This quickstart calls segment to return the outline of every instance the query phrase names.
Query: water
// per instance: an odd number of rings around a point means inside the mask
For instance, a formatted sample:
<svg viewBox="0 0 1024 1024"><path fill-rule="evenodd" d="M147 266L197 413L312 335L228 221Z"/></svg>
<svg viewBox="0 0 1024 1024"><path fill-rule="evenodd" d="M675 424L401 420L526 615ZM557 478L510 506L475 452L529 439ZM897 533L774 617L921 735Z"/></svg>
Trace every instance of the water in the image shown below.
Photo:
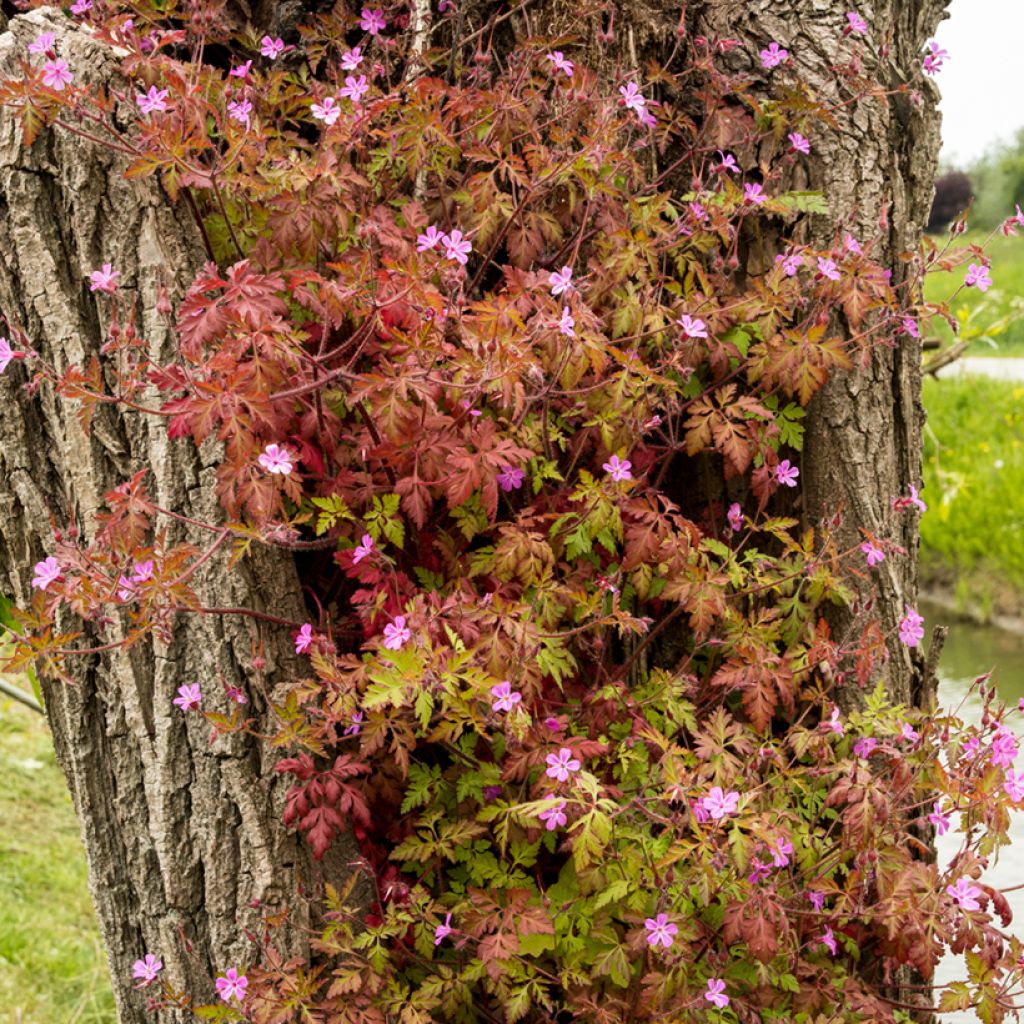
<svg viewBox="0 0 1024 1024"><path fill-rule="evenodd" d="M1001 699L1010 707L1015 707L1024 693L1024 638L1000 629L953 621L951 616L937 608L922 606L929 627L934 624L947 624L950 628L939 669L939 699L941 707L956 712L965 723L980 722L982 708L977 693L967 693L975 678L991 670ZM1011 817L1010 833L1014 844L1003 849L982 878L986 883L1002 888L1018 885L1024 880L1024 812ZM940 984L965 979L966 973L962 958L948 957L938 965L935 981ZM960 847L961 835L952 829L937 840L939 867L945 866ZM1009 932L1024 936L1024 889L1006 895L1014 916ZM940 1019L945 1024L964 1024L978 1020L973 1011L944 1014ZM1024 729L1024 715L1021 720L1015 729L1019 737Z"/></svg>

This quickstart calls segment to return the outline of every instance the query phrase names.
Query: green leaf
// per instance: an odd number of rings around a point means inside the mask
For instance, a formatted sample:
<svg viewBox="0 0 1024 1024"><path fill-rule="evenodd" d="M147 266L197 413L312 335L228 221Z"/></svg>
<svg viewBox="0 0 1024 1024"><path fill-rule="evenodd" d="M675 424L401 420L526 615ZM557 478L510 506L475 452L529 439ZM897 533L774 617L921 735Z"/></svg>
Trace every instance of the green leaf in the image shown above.
<svg viewBox="0 0 1024 1024"><path fill-rule="evenodd" d="M827 215L829 211L828 202L820 191L792 191L776 197L777 202L790 210L802 212Z"/></svg>
<svg viewBox="0 0 1024 1024"><path fill-rule="evenodd" d="M554 934L530 933L519 938L520 953L535 956L554 950L555 946L555 938Z"/></svg>

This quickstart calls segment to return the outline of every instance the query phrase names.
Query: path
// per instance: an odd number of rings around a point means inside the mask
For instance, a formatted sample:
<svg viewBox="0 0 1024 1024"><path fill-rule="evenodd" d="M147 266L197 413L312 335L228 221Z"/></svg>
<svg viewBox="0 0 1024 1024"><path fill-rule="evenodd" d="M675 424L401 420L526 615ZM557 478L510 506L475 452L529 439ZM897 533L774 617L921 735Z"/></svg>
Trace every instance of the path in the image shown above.
<svg viewBox="0 0 1024 1024"><path fill-rule="evenodd" d="M1024 381L1024 358L1020 357L992 358L978 357L964 357L937 372L940 378L968 375L978 375L1005 381Z"/></svg>

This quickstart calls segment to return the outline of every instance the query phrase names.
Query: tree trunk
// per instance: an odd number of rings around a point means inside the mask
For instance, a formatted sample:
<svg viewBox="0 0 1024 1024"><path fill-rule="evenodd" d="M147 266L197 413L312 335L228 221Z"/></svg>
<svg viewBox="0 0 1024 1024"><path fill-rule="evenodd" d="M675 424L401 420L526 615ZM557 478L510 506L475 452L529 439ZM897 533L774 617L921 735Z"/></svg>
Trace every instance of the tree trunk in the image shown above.
<svg viewBox="0 0 1024 1024"><path fill-rule="evenodd" d="M225 682L247 693L255 728L267 733L275 685L302 675L287 631L276 625L265 631L237 616L188 615L177 618L170 643L152 642L123 652L70 660L75 685L43 683L47 715L82 829L90 879L122 1024L185 1020L179 1012L145 1013L148 994L132 989L132 963L149 951L163 959L165 980L199 999L215 999L210 978L228 967L244 968L259 956L243 929L259 931L262 914L289 906L291 922L274 936L282 953L305 953L306 908L295 892L296 868L306 881L316 877L302 843L280 820L286 782L271 771L277 757L266 745L237 733L210 744L208 722L171 705L179 685L200 682L205 710L230 712ZM87 363L103 342L109 300L88 290L88 274L108 261L121 270L121 288L137 300L137 328L159 363L171 360L174 345L157 300L161 282L174 303L204 260L196 226L183 202L174 207L152 181L125 180L121 157L61 129L45 131L28 150L9 109L0 118L0 308L9 326L22 328L39 354L59 369ZM151 496L164 507L209 523L220 518L213 480L219 445L169 441L164 420L99 407L89 434L82 429L75 407L44 387L31 399L23 387L32 364L13 363L0 379L5 414L0 422L0 588L21 607L30 605L32 565L53 552L53 527L93 534L104 494L145 468ZM227 551L216 554L192 580L206 606L249 607L301 622L307 617L292 556L259 551L238 570L227 571ZM112 83L118 66L109 48L70 27L65 16L43 9L14 19L0 41L0 76L15 76L25 47L44 29L58 33L60 51L82 80ZM167 521L167 543L209 544L210 535ZM105 632L87 631L80 646L108 643L123 636L122 622ZM333 851L333 869L351 858L344 842ZM63 629L80 629L80 621L66 614ZM259 649L267 663L262 673L252 664Z"/></svg>

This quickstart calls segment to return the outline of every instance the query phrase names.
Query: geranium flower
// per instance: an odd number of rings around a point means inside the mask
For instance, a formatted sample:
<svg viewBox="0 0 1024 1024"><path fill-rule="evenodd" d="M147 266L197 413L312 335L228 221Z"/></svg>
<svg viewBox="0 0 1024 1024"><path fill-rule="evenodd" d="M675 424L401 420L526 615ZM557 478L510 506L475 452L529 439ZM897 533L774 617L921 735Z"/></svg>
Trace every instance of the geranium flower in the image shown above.
<svg viewBox="0 0 1024 1024"><path fill-rule="evenodd" d="M727 512L727 519L733 532L740 532L743 527L743 515L741 507L738 502L734 502L730 506Z"/></svg>
<svg viewBox="0 0 1024 1024"><path fill-rule="evenodd" d="M786 459L781 461L776 468L776 478L779 483L788 487L796 487L799 474L799 469L791 464L790 460Z"/></svg>
<svg viewBox="0 0 1024 1024"><path fill-rule="evenodd" d="M350 75L345 77L345 85L339 92L339 96L351 99L354 104L358 104L365 93L369 91L369 86L366 75L361 75L357 78L354 76Z"/></svg>
<svg viewBox="0 0 1024 1024"><path fill-rule="evenodd" d="M822 257L818 257L817 262L820 275L831 280L836 281L840 280L841 274L836 264L833 260Z"/></svg>
<svg viewBox="0 0 1024 1024"><path fill-rule="evenodd" d="M248 99L242 100L233 100L228 102L227 109L230 118L235 121L244 124L247 130L251 127L251 115L253 108L252 104Z"/></svg>
<svg viewBox="0 0 1024 1024"><path fill-rule="evenodd" d="M133 965L133 977L141 981L140 988L145 987L153 983L156 979L158 974L163 968L162 961L158 959L151 953L147 953L144 959L136 960Z"/></svg>
<svg viewBox="0 0 1024 1024"><path fill-rule="evenodd" d="M708 980L708 989L704 996L707 1001L722 1009L729 1005L729 997L725 993L725 980L712 978Z"/></svg>
<svg viewBox="0 0 1024 1024"><path fill-rule="evenodd" d="M280 54L284 52L285 46L283 39L279 37L272 39L269 35L265 35L261 41L260 54L271 59L276 59Z"/></svg>
<svg viewBox="0 0 1024 1024"><path fill-rule="evenodd" d="M285 447L270 443L258 458L258 462L261 467L271 474L280 475L289 475L293 470L293 454Z"/></svg>
<svg viewBox="0 0 1024 1024"><path fill-rule="evenodd" d="M878 741L872 737L863 737L855 743L853 750L856 756L864 758L868 758L877 747Z"/></svg>
<svg viewBox="0 0 1024 1024"><path fill-rule="evenodd" d="M436 927L435 932L434 945L438 946L453 930L450 925L452 914L448 911L444 922Z"/></svg>
<svg viewBox="0 0 1024 1024"><path fill-rule="evenodd" d="M383 632L384 638L384 647L390 650L398 650L411 639L411 631L406 625L406 618L403 614L394 617L394 623L385 625Z"/></svg>
<svg viewBox="0 0 1024 1024"><path fill-rule="evenodd" d="M659 913L656 918L646 918L645 927L648 931L646 938L649 945L654 947L660 944L667 948L671 947L679 927L674 923L669 922L668 917L665 913Z"/></svg>
<svg viewBox="0 0 1024 1024"><path fill-rule="evenodd" d="M43 69L42 80L44 85L56 91L61 91L74 80L67 62L61 59L56 59L46 62Z"/></svg>
<svg viewBox="0 0 1024 1024"><path fill-rule="evenodd" d="M552 62L554 71L561 71L567 76L571 77L574 71L574 64L571 60L567 59L561 51L555 51L546 55L546 59Z"/></svg>
<svg viewBox="0 0 1024 1024"><path fill-rule="evenodd" d="M185 684L178 688L178 696L173 699L172 703L180 708L182 712L186 712L199 709L202 695L199 683L193 684Z"/></svg>
<svg viewBox="0 0 1024 1024"><path fill-rule="evenodd" d="M510 712L514 709L515 705L522 700L522 694L518 691L513 691L509 681L503 681L490 688L490 694L498 699L492 705L492 710Z"/></svg>
<svg viewBox="0 0 1024 1024"><path fill-rule="evenodd" d="M682 330L684 336L689 339L704 339L708 338L708 333L706 325L704 321L698 318L692 317L686 314L682 314L676 322Z"/></svg>
<svg viewBox="0 0 1024 1024"><path fill-rule="evenodd" d="M770 198L763 192L762 184L754 182L744 184L744 200L746 204L760 205L764 204Z"/></svg>
<svg viewBox="0 0 1024 1024"><path fill-rule="evenodd" d="M371 36L375 36L385 29L387 22L381 9L375 9L363 8L361 12L361 18L358 26L364 31L368 32Z"/></svg>
<svg viewBox="0 0 1024 1024"><path fill-rule="evenodd" d="M982 890L971 882L970 878L965 876L960 878L956 884L947 886L946 893L964 910L970 911L981 909L977 898L984 894Z"/></svg>
<svg viewBox="0 0 1024 1024"><path fill-rule="evenodd" d="M461 230L455 229L442 237L441 242L445 248L445 255L448 260L455 261L464 266L468 263L468 257L473 248L471 242L463 236Z"/></svg>
<svg viewBox="0 0 1024 1024"><path fill-rule="evenodd" d="M718 821L735 812L737 808L739 797L739 793L735 791L724 792L719 786L714 786L702 800L702 806L712 820Z"/></svg>
<svg viewBox="0 0 1024 1024"><path fill-rule="evenodd" d="M772 41L767 48L760 51L760 56L762 65L767 71L786 61L789 57L789 51L780 46L778 42Z"/></svg>
<svg viewBox="0 0 1024 1024"><path fill-rule="evenodd" d="M578 771L581 766L581 762L573 757L571 749L563 746L557 754L553 753L548 754L546 758L547 768L546 775L560 782L567 781L571 773Z"/></svg>
<svg viewBox="0 0 1024 1024"><path fill-rule="evenodd" d="M41 590L47 590L49 585L61 577L61 567L56 557L50 556L34 565L34 576L31 583L32 587Z"/></svg>
<svg viewBox="0 0 1024 1024"><path fill-rule="evenodd" d="M341 65L344 70L354 71L360 66L363 56L361 47L357 46L341 55Z"/></svg>
<svg viewBox="0 0 1024 1024"><path fill-rule="evenodd" d="M374 542L372 537L369 533L364 533L361 538L360 544L353 550L353 565L357 564L372 553L374 546Z"/></svg>
<svg viewBox="0 0 1024 1024"><path fill-rule="evenodd" d="M826 927L823 934L819 939L819 942L828 947L832 955L835 956L837 952L837 944L832 930L830 927Z"/></svg>
<svg viewBox="0 0 1024 1024"><path fill-rule="evenodd" d="M604 463L602 467L606 472L610 474L612 480L617 482L632 479L631 471L631 463L629 460L621 461L617 455L613 455L608 462Z"/></svg>
<svg viewBox="0 0 1024 1024"><path fill-rule="evenodd" d="M557 805L545 811L540 812L539 819L545 822L545 826L548 831L553 831L567 823L567 817L564 811L567 801L561 800Z"/></svg>
<svg viewBox="0 0 1024 1024"><path fill-rule="evenodd" d="M810 141L799 132L790 132L787 137L794 151L799 152L805 155L809 155L811 151Z"/></svg>
<svg viewBox="0 0 1024 1024"><path fill-rule="evenodd" d="M45 32L37 36L35 40L28 45L27 49L30 54L44 54L53 50L55 42L55 34L52 32Z"/></svg>
<svg viewBox="0 0 1024 1024"><path fill-rule="evenodd" d="M551 290L551 294L556 297L564 293L572 287L572 280L573 272L571 267L567 266L563 266L560 271L549 273L549 283Z"/></svg>
<svg viewBox="0 0 1024 1024"><path fill-rule="evenodd" d="M136 98L138 106L144 114L148 114L156 112L162 112L167 110L166 100L170 90L164 89L159 89L153 84L145 94L137 94Z"/></svg>
<svg viewBox="0 0 1024 1024"><path fill-rule="evenodd" d="M568 306L563 308L561 317L557 325L564 336L571 337L575 337L575 321Z"/></svg>
<svg viewBox="0 0 1024 1024"><path fill-rule="evenodd" d="M232 968L226 971L224 976L218 978L215 983L218 994L223 1002L229 1002L233 997L241 1002L245 996L248 980L245 975L240 975L236 969Z"/></svg>
<svg viewBox="0 0 1024 1024"><path fill-rule="evenodd" d="M950 817L941 810L941 805L939 801L934 801L932 812L928 815L928 819L934 826L938 835L943 835L950 829Z"/></svg>
<svg viewBox="0 0 1024 1024"><path fill-rule="evenodd" d="M968 266L968 271L965 278L965 284L970 287L976 287L982 292L986 292L992 284L988 266L984 264L972 264Z"/></svg>
<svg viewBox="0 0 1024 1024"><path fill-rule="evenodd" d="M923 617L914 609L908 606L905 610L905 615L899 625L899 639L909 647L917 647L924 636Z"/></svg>
<svg viewBox="0 0 1024 1024"><path fill-rule="evenodd" d="M417 252L425 252L433 249L444 239L445 235L434 225L429 225L425 232L417 236Z"/></svg>
<svg viewBox="0 0 1024 1024"><path fill-rule="evenodd" d="M859 13L851 11L846 14L848 24L845 30L845 34L857 34L861 35L866 33L868 28L867 23Z"/></svg>
<svg viewBox="0 0 1024 1024"><path fill-rule="evenodd" d="M868 541L864 543L860 546L860 550L865 554L868 567L872 567L884 560L885 556L884 550Z"/></svg>
<svg viewBox="0 0 1024 1024"><path fill-rule="evenodd" d="M308 623L304 623L301 627L294 641L296 654L301 654L306 652L312 643L313 639L312 625Z"/></svg>
<svg viewBox="0 0 1024 1024"><path fill-rule="evenodd" d="M338 101L333 97L328 96L319 103L314 103L310 106L313 118L323 122L329 127L336 123L341 113L341 109L338 105Z"/></svg>
<svg viewBox="0 0 1024 1024"><path fill-rule="evenodd" d="M522 487L525 475L525 470L516 467L504 466L497 477L497 481L503 492L509 492Z"/></svg>

